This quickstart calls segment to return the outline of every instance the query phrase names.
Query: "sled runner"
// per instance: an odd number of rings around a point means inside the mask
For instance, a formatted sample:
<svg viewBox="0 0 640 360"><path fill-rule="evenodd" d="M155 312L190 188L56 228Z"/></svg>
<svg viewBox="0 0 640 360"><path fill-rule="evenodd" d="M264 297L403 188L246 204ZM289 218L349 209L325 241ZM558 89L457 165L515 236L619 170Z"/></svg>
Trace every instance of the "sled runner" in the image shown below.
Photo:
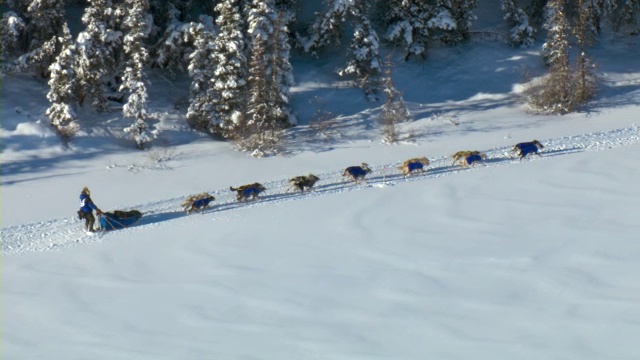
<svg viewBox="0 0 640 360"><path fill-rule="evenodd" d="M142 217L142 213L136 210L124 211L117 210L112 212L106 212L102 213L99 217L100 225L101 223L102 230L113 230L120 229L131 226L135 223Z"/></svg>

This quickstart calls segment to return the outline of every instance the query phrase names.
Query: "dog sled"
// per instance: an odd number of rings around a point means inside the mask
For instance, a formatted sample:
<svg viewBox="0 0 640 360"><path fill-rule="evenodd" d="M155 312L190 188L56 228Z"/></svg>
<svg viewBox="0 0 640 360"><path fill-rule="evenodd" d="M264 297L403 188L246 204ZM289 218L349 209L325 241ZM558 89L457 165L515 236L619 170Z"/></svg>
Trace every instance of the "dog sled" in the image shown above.
<svg viewBox="0 0 640 360"><path fill-rule="evenodd" d="M126 211L116 210L112 212L105 212L99 215L99 221L103 230L115 230L125 228L130 226L136 223L142 216L141 212L136 210Z"/></svg>

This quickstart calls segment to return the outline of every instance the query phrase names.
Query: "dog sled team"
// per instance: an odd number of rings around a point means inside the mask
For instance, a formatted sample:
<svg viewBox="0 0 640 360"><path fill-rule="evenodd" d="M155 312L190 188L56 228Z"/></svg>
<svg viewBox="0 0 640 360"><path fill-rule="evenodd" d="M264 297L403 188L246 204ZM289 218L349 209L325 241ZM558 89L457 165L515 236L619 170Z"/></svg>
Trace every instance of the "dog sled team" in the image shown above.
<svg viewBox="0 0 640 360"><path fill-rule="evenodd" d="M93 211L99 216L103 229L115 229L128 226L135 222L142 216L141 212L134 210L126 212L117 210L112 213L103 213L93 202L90 197L90 190L85 186L80 193L81 206L78 215L80 220L85 220L85 228L90 234L96 231L94 226L96 221ZM216 198L206 192L189 196L181 204L182 209L188 214L195 212L204 212ZM452 155L452 165L459 165L464 168L468 168L487 159L486 154L473 150L459 151ZM257 182L236 187L230 186L230 191L236 192L236 198L238 202L258 199L260 194L268 190L261 184ZM397 168L405 178L414 173L424 175L430 163L426 157L417 157L406 160ZM359 181L367 183L366 176L373 172L368 164L363 162L358 166L350 166L344 169L341 175L349 181L353 181L357 185ZM290 190L299 190L302 194L306 190L311 192L320 178L310 173L306 175L296 176L288 180ZM545 147L537 140L516 144L511 151L511 157L518 156L521 160L530 155L540 155L539 150Z"/></svg>

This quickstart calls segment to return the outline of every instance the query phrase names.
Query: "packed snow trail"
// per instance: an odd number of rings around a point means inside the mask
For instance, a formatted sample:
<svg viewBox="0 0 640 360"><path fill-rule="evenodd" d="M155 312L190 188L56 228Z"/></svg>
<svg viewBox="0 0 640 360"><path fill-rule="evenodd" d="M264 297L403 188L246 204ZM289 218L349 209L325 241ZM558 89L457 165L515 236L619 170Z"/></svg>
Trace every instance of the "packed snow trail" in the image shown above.
<svg viewBox="0 0 640 360"><path fill-rule="evenodd" d="M632 127L542 140L543 147L540 157L534 156L521 160L511 154L513 145L483 151L479 149L460 149L464 150L479 150L487 155L487 159L479 166L468 168L452 165L450 156L431 157L425 175L410 175L405 178L396 168L403 162L374 165L369 164L373 172L367 178L367 183L356 184L341 177L343 169L316 174L320 179L316 184L314 191L301 193L292 189L287 179L261 183L268 189L259 199L239 202L235 198L236 193L227 188L208 191L217 198L201 215L210 216L244 208L304 199L305 198L397 184L409 181L426 181L432 178L451 175L466 171L547 159L584 151L597 151L632 145L640 143L640 133L637 126ZM27 252L50 251L89 242L96 242L109 237L113 234L129 233L133 236L137 232L151 226L160 226L169 221L186 221L188 216L201 216L200 213L188 215L179 207L188 194L183 197L166 199L123 207L119 210L136 209L143 213L142 219L131 227L111 232L100 232L94 235L87 235L83 229L83 223L75 217L68 217L2 228L2 256L10 256Z"/></svg>

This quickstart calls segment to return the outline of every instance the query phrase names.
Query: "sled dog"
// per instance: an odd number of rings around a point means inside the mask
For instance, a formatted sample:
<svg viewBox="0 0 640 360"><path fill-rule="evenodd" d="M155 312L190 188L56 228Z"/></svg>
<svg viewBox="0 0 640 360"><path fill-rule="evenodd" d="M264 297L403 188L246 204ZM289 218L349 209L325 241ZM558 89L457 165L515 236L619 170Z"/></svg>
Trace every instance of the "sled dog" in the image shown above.
<svg viewBox="0 0 640 360"><path fill-rule="evenodd" d="M230 191L237 191L237 200L242 201L246 200L250 198L253 199L258 198L260 193L266 190L264 186L256 182L257 183L243 185L238 187L239 188L230 187Z"/></svg>
<svg viewBox="0 0 640 360"><path fill-rule="evenodd" d="M215 200L215 197L205 192L199 194L190 196L185 199L181 205L184 210L185 210L187 214L198 210L202 212L208 207L210 202Z"/></svg>
<svg viewBox="0 0 640 360"><path fill-rule="evenodd" d="M512 153L518 155L521 159L525 157L530 154L535 154L539 156L538 150L545 147L537 140L532 141L519 143L514 146Z"/></svg>
<svg viewBox="0 0 640 360"><path fill-rule="evenodd" d="M367 163L363 163L359 166L352 166L348 167L343 171L342 176L344 177L348 177L349 179L354 181L357 186L358 180L362 180L366 183L365 175L372 172Z"/></svg>
<svg viewBox="0 0 640 360"><path fill-rule="evenodd" d="M311 174L301 176L297 176L292 178L288 181L291 185L292 188L296 188L302 192L304 192L305 187L309 190L313 189L314 184L320 179L318 177L310 173Z"/></svg>
<svg viewBox="0 0 640 360"><path fill-rule="evenodd" d="M430 161L425 157L418 158L412 158L407 160L400 166L398 168L403 174L404 177L408 176L414 171L418 171L422 174L424 174L424 167L428 166Z"/></svg>

